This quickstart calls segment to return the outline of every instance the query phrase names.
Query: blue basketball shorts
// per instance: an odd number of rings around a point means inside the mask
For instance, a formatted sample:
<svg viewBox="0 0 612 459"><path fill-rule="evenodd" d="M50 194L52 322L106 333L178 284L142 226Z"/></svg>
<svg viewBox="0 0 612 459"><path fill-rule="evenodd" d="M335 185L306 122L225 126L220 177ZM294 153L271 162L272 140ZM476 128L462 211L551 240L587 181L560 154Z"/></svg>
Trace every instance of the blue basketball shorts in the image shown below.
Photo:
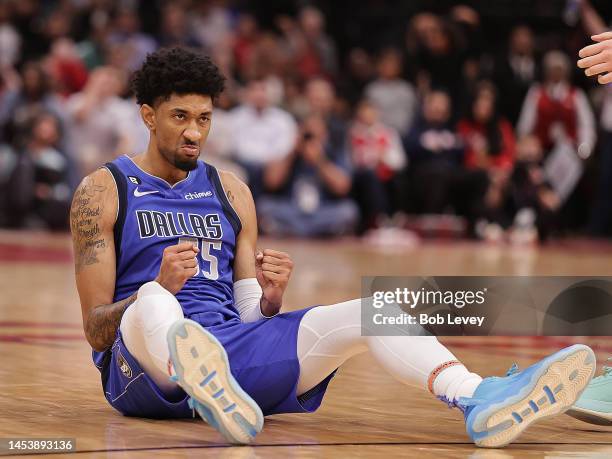
<svg viewBox="0 0 612 459"><path fill-rule="evenodd" d="M259 405L264 415L303 412L313 412L320 406L328 385L335 372L306 393L298 397L296 391L300 370L297 354L297 337L299 325L303 316L310 308L281 314L272 318L244 324L237 319L206 328L219 340L227 352L232 374L238 383ZM96 365L101 372L104 394L107 400L116 410L128 416L162 419L195 417L187 402L187 395L177 400L169 400L143 370L127 349L118 330L115 342L100 358L96 359ZM198 322L197 314L188 318Z"/></svg>

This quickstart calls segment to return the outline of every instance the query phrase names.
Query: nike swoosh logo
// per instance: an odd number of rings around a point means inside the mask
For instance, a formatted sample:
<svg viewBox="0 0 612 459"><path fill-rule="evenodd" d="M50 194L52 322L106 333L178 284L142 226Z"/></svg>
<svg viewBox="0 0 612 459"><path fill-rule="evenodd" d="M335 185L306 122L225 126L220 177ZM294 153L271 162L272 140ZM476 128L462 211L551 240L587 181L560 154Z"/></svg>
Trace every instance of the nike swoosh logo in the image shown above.
<svg viewBox="0 0 612 459"><path fill-rule="evenodd" d="M138 186L134 191L134 193L133 193L135 197L139 197L154 193L158 193L159 192L158 190L148 191L144 191L142 192L138 191Z"/></svg>

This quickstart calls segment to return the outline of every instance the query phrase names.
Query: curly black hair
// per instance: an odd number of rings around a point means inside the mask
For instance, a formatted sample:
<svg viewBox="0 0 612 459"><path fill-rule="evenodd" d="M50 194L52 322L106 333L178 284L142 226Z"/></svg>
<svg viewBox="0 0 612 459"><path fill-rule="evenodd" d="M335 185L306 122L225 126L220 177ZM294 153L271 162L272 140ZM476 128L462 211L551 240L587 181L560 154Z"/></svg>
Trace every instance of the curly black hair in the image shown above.
<svg viewBox="0 0 612 459"><path fill-rule="evenodd" d="M170 48L163 48L153 53L148 54L141 68L135 72L132 78L131 86L139 105L147 104L152 106L160 101L167 100L173 93L180 94L194 94L209 95L213 100L223 91L225 84L225 78L209 57L195 50L181 47L174 47Z"/></svg>

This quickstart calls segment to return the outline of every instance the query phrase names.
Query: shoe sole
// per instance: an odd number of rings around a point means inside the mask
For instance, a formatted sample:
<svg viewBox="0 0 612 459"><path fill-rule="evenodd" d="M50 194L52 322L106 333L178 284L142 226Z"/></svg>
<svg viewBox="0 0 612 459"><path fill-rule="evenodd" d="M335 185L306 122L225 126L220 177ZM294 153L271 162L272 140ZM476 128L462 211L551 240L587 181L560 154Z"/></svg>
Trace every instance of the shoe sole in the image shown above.
<svg viewBox="0 0 612 459"><path fill-rule="evenodd" d="M242 444L250 443L263 427L264 418L261 410L255 401L240 387L231 374L226 351L216 338L191 319L183 319L176 322L170 327L167 337L172 361L176 375L177 382L193 400L190 404L202 418L214 427L231 443Z"/></svg>
<svg viewBox="0 0 612 459"><path fill-rule="evenodd" d="M565 413L568 415L584 422L596 425L605 426L612 426L612 413L604 413L585 409L576 407L572 407Z"/></svg>
<svg viewBox="0 0 612 459"><path fill-rule="evenodd" d="M531 380L518 394L507 399L500 403L494 404L476 415L474 426L483 426L480 430L487 435L474 441L477 446L494 448L504 446L512 442L528 427L535 422L567 411L580 396L591 380L596 370L596 361L594 353L589 347L582 345L574 345L556 353L543 360L540 367L531 376Z"/></svg>

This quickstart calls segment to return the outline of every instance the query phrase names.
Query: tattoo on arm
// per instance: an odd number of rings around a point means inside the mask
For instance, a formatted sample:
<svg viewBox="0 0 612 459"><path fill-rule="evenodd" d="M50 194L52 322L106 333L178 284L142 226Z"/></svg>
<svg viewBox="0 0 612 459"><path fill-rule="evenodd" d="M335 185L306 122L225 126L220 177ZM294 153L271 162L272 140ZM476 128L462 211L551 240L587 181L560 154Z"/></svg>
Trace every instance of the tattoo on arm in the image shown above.
<svg viewBox="0 0 612 459"><path fill-rule="evenodd" d="M115 339L117 331L120 325L122 316L128 306L136 300L138 294L133 294L128 298L109 305L98 306L92 309L86 323L85 332L87 339L94 349L101 351L111 346Z"/></svg>
<svg viewBox="0 0 612 459"><path fill-rule="evenodd" d="M83 183L76 191L71 205L70 220L75 252L75 269L78 274L84 266L94 264L98 262L98 255L105 250L107 245L105 239L101 235L102 231L100 227L104 208L104 193L107 187L96 184L93 178Z"/></svg>
<svg viewBox="0 0 612 459"><path fill-rule="evenodd" d="M227 194L228 200L233 204L235 200L235 196L234 195L231 191L232 190L228 190L226 194Z"/></svg>

